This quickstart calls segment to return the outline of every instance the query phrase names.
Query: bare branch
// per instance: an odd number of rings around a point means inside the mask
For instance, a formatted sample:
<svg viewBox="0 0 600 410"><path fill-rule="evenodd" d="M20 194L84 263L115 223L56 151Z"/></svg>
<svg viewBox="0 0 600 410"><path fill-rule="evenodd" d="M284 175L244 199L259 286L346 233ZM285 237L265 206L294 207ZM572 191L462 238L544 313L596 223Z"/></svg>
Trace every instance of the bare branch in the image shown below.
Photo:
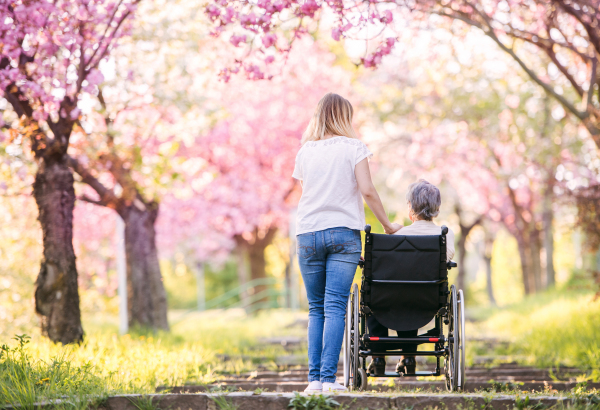
<svg viewBox="0 0 600 410"><path fill-rule="evenodd" d="M592 66L590 76L590 83L587 91L586 112L590 111L592 107L592 99L594 92L594 86L596 82L597 72L597 63L598 61L596 57L592 60Z"/></svg>
<svg viewBox="0 0 600 410"><path fill-rule="evenodd" d="M588 113L577 110L575 106L564 97L556 92L552 86L546 83L539 78L536 73L527 66L520 57L517 56L513 49L509 48L503 43L499 39L492 30L484 32L497 43L500 47L503 50L511 56L531 78L535 82L543 88L547 93L551 95L557 100L569 111L582 121L588 117Z"/></svg>
<svg viewBox="0 0 600 410"><path fill-rule="evenodd" d="M573 77L568 71L567 67L563 66L558 60L556 54L553 49L551 44L548 48L544 47L541 47L546 53L552 61L556 66L572 85L578 93L581 98L584 94L585 93L582 87L577 83Z"/></svg>
<svg viewBox="0 0 600 410"><path fill-rule="evenodd" d="M581 24L584 28L588 35L589 39L596 51L596 52L600 54L600 36L597 31L598 21L593 22L585 21L584 19L585 13L580 10L575 9L572 4L572 2L558 1L565 12L576 18Z"/></svg>
<svg viewBox="0 0 600 410"><path fill-rule="evenodd" d="M33 110L28 101L21 99L22 95L20 91L16 85L13 83L6 87L5 94L4 96L12 106L14 110L20 118L24 115L29 118L32 118Z"/></svg>
<svg viewBox="0 0 600 410"><path fill-rule="evenodd" d="M102 206L107 206L107 204L102 201L94 200L85 195L81 195L83 196L77 197L77 199L86 202L91 203L95 205Z"/></svg>
<svg viewBox="0 0 600 410"><path fill-rule="evenodd" d="M102 39L105 39L110 28L110 26L118 11L123 1L124 0L120 0L118 4L117 4L111 17L109 21L107 22L105 30L102 36ZM80 63L83 67L85 67L89 66L98 52L101 48L100 44L94 51L87 62L86 62L82 53L81 57L81 61L82 60Z"/></svg>
<svg viewBox="0 0 600 410"><path fill-rule="evenodd" d="M69 166L83 179L81 180L97 192L100 198L99 204L117 209L116 208L120 201L120 199L115 195L113 191L107 188L95 177L90 173L88 169L84 166L76 159L70 156L68 158Z"/></svg>

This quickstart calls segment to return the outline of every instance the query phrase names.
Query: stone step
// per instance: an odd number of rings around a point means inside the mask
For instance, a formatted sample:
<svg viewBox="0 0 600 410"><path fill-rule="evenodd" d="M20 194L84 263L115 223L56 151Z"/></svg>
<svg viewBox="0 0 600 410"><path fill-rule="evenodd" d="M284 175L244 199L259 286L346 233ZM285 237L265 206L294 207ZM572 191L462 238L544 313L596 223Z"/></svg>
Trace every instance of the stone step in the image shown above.
<svg viewBox="0 0 600 410"><path fill-rule="evenodd" d="M522 378L509 376L487 377L474 377L467 375L467 379L470 382L489 383L496 382L512 382L516 383L525 382L547 382L551 383L558 382L568 382L575 383L576 379L574 378L566 380L554 380L547 378ZM307 377L297 378L271 378L249 379L244 379L240 378L236 379L223 379L218 381L219 384L246 383L280 383L287 382L306 383L308 378ZM399 377L394 379L396 383L405 383L418 380L412 377L401 378ZM389 378L374 378L371 380L379 380L383 382L389 380ZM439 379L443 381L443 377Z"/></svg>
<svg viewBox="0 0 600 410"><path fill-rule="evenodd" d="M503 380L524 381L551 381L555 378L564 381L572 381L570 379L583 373L581 370L573 368L564 368L554 371L529 367L516 367L490 368L472 367L466 369L466 376L470 379L476 379L495 380L499 381ZM266 371L246 373L238 376L230 375L227 381L246 380L262 380L271 382L282 381L303 381L308 379L308 369L300 369L298 370L277 372L275 371ZM432 366L420 366L418 370L429 371L436 369ZM395 366L387 366L386 370L393 373ZM337 374L342 374L343 370L341 367Z"/></svg>
<svg viewBox="0 0 600 410"><path fill-rule="evenodd" d="M459 410L469 408L499 409L504 410L515 407L523 408L527 406L543 408L558 406L567 406L573 404L573 399L562 396L554 395L527 396L499 395L492 397L479 394L426 394L412 393L408 394L379 395L375 394L336 394L331 397L346 410L373 409L401 409L424 410L434 408L443 408L449 410ZM295 397L293 393L263 393L259 394L238 392L240 393L200 394L175 394L143 396L139 395L126 395L110 397L103 401L101 407L105 410L140 410L142 402L145 409L149 407L176 410L218 410L224 407L248 410L289 410L290 401Z"/></svg>
<svg viewBox="0 0 600 410"><path fill-rule="evenodd" d="M287 382L251 382L219 383L204 385L175 386L170 388L161 387L156 391L167 391L171 393L196 393L209 392L217 390L238 391L254 391L258 389L269 392L301 392L307 387L307 382L285 381ZM503 382L475 381L467 380L465 391L470 392L482 391L498 392L516 390L525 392L568 391L576 387L578 383L572 382L554 382L550 381L526 382L517 382L513 383L509 381ZM397 391L426 390L446 392L445 381L419 381L415 380L398 382L393 387L386 384L369 384L368 391L382 392ZM600 383L587 383L588 389L600 389Z"/></svg>

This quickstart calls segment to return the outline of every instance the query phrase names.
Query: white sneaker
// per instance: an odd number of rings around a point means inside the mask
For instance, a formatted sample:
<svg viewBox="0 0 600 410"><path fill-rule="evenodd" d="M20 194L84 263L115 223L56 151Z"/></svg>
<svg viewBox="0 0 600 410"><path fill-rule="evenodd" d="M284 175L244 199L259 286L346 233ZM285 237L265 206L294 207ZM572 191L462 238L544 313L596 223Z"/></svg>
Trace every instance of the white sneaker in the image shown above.
<svg viewBox="0 0 600 410"><path fill-rule="evenodd" d="M336 382L332 383L326 382L324 383L323 384L322 391L325 392L346 392L347 388L343 386Z"/></svg>
<svg viewBox="0 0 600 410"><path fill-rule="evenodd" d="M317 393L321 393L323 390L323 386L321 382L317 380L318 381L313 381L309 383L308 387L304 390L304 392L310 394Z"/></svg>

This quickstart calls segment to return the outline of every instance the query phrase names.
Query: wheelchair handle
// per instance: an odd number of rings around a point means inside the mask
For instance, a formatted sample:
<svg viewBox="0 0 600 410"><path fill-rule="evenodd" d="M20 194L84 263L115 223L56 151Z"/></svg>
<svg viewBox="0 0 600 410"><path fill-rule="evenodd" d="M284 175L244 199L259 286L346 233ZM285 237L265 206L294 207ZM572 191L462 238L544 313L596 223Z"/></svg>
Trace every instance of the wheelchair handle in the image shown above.
<svg viewBox="0 0 600 410"><path fill-rule="evenodd" d="M457 263L451 260L447 262L447 268L450 269L454 267L454 268L457 267Z"/></svg>

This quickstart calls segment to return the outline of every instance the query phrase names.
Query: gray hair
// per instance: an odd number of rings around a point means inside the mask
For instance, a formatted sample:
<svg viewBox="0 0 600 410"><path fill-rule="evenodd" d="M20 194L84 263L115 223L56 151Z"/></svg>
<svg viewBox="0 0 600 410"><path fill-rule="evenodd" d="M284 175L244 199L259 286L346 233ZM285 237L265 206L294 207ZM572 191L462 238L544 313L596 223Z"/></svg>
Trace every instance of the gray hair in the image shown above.
<svg viewBox="0 0 600 410"><path fill-rule="evenodd" d="M419 181L409 185L408 192L406 196L407 201L411 204L412 211L422 219L428 220L430 221L438 215L441 202L441 197L439 189L434 185L421 178Z"/></svg>

